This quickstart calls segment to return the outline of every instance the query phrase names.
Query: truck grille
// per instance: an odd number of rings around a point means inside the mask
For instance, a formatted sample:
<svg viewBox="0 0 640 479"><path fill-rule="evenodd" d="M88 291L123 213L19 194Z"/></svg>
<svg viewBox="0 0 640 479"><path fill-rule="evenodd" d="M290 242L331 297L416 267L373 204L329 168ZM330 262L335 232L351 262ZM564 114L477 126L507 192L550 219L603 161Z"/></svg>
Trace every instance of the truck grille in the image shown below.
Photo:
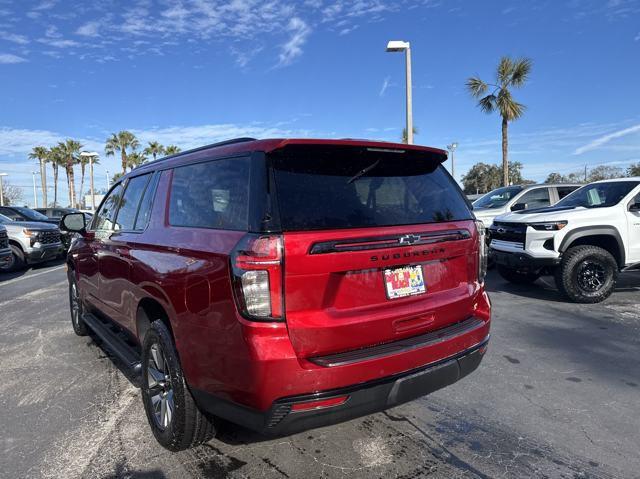
<svg viewBox="0 0 640 479"><path fill-rule="evenodd" d="M515 223L494 221L489 230L489 233L491 241L507 242L512 243L518 243L521 245L525 244L526 231L527 225L524 223Z"/></svg>
<svg viewBox="0 0 640 479"><path fill-rule="evenodd" d="M9 247L8 236L6 232L0 232L0 250L5 249Z"/></svg>
<svg viewBox="0 0 640 479"><path fill-rule="evenodd" d="M57 231L44 231L39 233L38 240L42 245L50 244L60 243L60 233Z"/></svg>

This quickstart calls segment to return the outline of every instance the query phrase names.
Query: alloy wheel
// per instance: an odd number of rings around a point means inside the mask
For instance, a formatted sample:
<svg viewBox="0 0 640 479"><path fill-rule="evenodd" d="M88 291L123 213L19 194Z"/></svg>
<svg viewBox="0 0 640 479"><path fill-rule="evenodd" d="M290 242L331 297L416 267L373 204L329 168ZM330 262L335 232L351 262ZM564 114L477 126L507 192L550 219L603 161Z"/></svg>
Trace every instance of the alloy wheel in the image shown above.
<svg viewBox="0 0 640 479"><path fill-rule="evenodd" d="M148 394L156 425L162 430L166 429L171 423L175 409L174 392L171 383L167 362L161 347L159 343L155 343L150 346L149 356L147 362L147 384Z"/></svg>
<svg viewBox="0 0 640 479"><path fill-rule="evenodd" d="M589 260L585 260L579 265L577 272L577 281L579 286L583 291L591 293L599 291L604 285L606 281L606 272L605 268L601 263Z"/></svg>
<svg viewBox="0 0 640 479"><path fill-rule="evenodd" d="M74 326L78 326L81 313L81 308L79 295L77 287L75 283L71 283L71 318Z"/></svg>

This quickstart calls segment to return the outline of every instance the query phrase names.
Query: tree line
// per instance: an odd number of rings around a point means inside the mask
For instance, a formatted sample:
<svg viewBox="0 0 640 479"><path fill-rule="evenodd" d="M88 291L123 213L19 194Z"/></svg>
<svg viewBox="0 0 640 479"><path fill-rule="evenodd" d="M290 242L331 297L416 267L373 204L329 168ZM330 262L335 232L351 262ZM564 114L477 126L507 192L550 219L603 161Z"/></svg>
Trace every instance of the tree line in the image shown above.
<svg viewBox="0 0 640 479"><path fill-rule="evenodd" d="M58 207L58 184L60 169L65 173L68 190L68 205L80 208L82 201L84 188L86 168L89 162L89 157L81 155L84 145L74 139L68 139L50 147L40 146L34 147L28 157L39 162L42 191L43 205L49 205L47 191L47 165L51 165L54 183L53 188L54 192L53 205ZM128 169L132 169L146 162L151 158L155 161L158 157L180 153L180 148L174 145L164 146L156 141L150 141L142 150L140 142L133 133L124 130L113 134L106 140L105 149L106 156L113 156L120 155L122 172L114 175L114 180L126 173ZM75 173L74 166L80 166L80 185L78 197L76 196ZM99 163L99 159L93 158L93 164Z"/></svg>
<svg viewBox="0 0 640 479"><path fill-rule="evenodd" d="M610 165L601 165L579 172L578 171L563 175L557 172L551 172L543 183L571 183L580 184L609 179L640 176L640 163L631 164L627 169ZM503 185L502 169L498 165L488 164L480 162L474 165L462 178L463 189L466 194L473 194L486 193ZM522 173L523 165L519 162L509 162L508 169L510 184L517 185L533 184L537 182L523 178Z"/></svg>

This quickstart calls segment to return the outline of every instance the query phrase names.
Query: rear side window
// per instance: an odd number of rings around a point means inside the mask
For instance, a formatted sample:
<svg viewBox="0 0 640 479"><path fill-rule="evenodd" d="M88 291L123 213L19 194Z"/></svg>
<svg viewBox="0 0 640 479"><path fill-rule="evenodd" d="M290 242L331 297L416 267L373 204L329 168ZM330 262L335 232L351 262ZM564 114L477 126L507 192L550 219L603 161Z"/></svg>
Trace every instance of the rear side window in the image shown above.
<svg viewBox="0 0 640 479"><path fill-rule="evenodd" d="M94 218L92 230L112 230L113 228L115 217L122 193L123 190L122 183L118 183L111 191L105 200Z"/></svg>
<svg viewBox="0 0 640 479"><path fill-rule="evenodd" d="M248 230L248 203L250 158L239 158L216 160L179 167L173 170L169 218L170 224L174 226L195 227L234 230Z"/></svg>
<svg viewBox="0 0 640 479"><path fill-rule="evenodd" d="M570 186L572 187L566 186L568 187L557 187L557 190L559 199L561 199L568 195L579 187L575 186Z"/></svg>
<svg viewBox="0 0 640 479"><path fill-rule="evenodd" d="M150 180L147 186L139 208L134 227L134 230L144 230L148 224L155 194L160 175L155 173Z"/></svg>
<svg viewBox="0 0 640 479"><path fill-rule="evenodd" d="M282 229L286 231L299 230L367 227L416 224L471 219L472 215L459 189L440 164L438 155L425 153L421 155L375 151L364 149L335 148L331 149L302 149L287 154L273 155L271 163L274 173Z"/></svg>
<svg viewBox="0 0 640 479"><path fill-rule="evenodd" d="M147 174L131 178L127 183L126 189L122 198L115 225L115 230L133 230L141 200L151 175Z"/></svg>
<svg viewBox="0 0 640 479"><path fill-rule="evenodd" d="M549 188L538 188L525 192L517 201L517 203L522 203L526 204L527 209L539 208L549 206L551 202L550 199Z"/></svg>

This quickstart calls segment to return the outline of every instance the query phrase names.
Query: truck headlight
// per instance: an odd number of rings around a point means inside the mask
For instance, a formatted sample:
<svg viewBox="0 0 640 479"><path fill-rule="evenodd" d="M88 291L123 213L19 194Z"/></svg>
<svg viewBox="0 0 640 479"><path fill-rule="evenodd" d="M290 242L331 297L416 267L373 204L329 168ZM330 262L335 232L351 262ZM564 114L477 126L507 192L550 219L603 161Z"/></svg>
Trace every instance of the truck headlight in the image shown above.
<svg viewBox="0 0 640 479"><path fill-rule="evenodd" d="M563 229L567 225L568 221L559 221L555 222L551 222L529 223L528 225L535 229L539 231L557 231Z"/></svg>

